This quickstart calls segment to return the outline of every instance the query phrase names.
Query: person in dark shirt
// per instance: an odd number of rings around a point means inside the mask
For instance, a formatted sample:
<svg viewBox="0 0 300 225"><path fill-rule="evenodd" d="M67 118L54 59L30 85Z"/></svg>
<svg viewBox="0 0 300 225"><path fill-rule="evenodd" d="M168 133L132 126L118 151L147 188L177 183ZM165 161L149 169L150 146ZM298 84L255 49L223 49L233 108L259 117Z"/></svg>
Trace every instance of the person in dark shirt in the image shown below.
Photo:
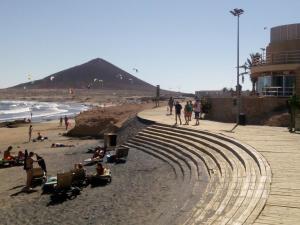
<svg viewBox="0 0 300 225"><path fill-rule="evenodd" d="M36 157L38 164L43 171L47 174L46 164L44 159L40 156L38 154L34 154L36 155Z"/></svg>
<svg viewBox="0 0 300 225"><path fill-rule="evenodd" d="M175 121L176 121L175 125L177 125L177 118L178 118L180 122L180 126L182 124L181 117L181 112L182 108L181 104L177 101L176 100L175 109Z"/></svg>

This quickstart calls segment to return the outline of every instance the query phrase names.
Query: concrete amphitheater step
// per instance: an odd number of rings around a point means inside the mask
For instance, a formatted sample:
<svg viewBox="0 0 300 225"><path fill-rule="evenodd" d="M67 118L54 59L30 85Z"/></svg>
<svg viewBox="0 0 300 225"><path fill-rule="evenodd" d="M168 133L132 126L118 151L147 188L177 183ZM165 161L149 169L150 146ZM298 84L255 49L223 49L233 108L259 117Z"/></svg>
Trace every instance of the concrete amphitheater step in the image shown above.
<svg viewBox="0 0 300 225"><path fill-rule="evenodd" d="M157 151L162 151L167 152L181 160L189 169L190 173L189 175L190 177L190 182L196 179L198 179L198 173L197 164L190 158L192 158L185 150L156 139L154 139L150 136L140 133L133 139L135 140L139 140L141 144L146 144L151 145L151 146L156 148Z"/></svg>
<svg viewBox="0 0 300 225"><path fill-rule="evenodd" d="M219 197L218 201L212 201L213 205L209 204L207 204L208 207L212 206L214 208L219 208L218 209L215 214L214 217L220 213L221 214L223 210L232 198L234 198L233 194L235 190L239 190L238 185L241 186L241 182L239 182L237 178L237 174L233 175L229 175L226 179L230 178L230 184L225 196L220 197L219 194L216 193L215 197ZM154 129L149 128L144 131L144 133L148 133L153 135L157 134L156 138L158 139L162 139L167 141L171 139L173 139L173 141L178 141L179 143L183 142L186 143L188 149L192 147L187 144L190 144L191 142L176 136L176 132L175 134L174 132L172 136L169 136L163 133L153 131ZM190 221L193 223L195 218L195 217L199 219L203 222L203 221L205 217L205 213L203 213L200 216L198 211L203 212L203 210L199 210L199 207ZM213 221L213 218L210 218L211 221ZM221 197L222 201L220 203L220 199ZM177 136L180 136L180 134L177 134ZM237 162L233 162L231 163L235 163ZM218 207L218 203L220 206ZM237 170L234 171L237 172ZM203 202L200 203L203 204ZM243 172L243 167L242 170Z"/></svg>
<svg viewBox="0 0 300 225"><path fill-rule="evenodd" d="M259 214L265 203L269 192L271 175L269 166L263 157L255 151L255 149L240 143L235 140L216 134L211 134L210 132L194 130L195 129L174 128L169 126L158 124L160 125L154 125L152 129L158 129L170 131L174 131L174 129L181 134L195 136L208 141L216 143L234 153L242 162L246 170L247 178L241 192L243 197L239 199L231 210L226 212L226 215L219 217L217 221L221 224L230 224L235 223L240 224L244 223L251 224ZM249 183L247 187L247 183Z"/></svg>
<svg viewBox="0 0 300 225"><path fill-rule="evenodd" d="M201 190L200 187L200 182L196 176L189 183L184 181L182 182L185 183L184 187L181 192L182 204L178 210L177 214L176 212L176 217L184 217L190 209L194 206L195 202L194 201L195 197L200 197ZM172 161L182 161L183 160L178 160L178 156L180 157L176 151L172 151L168 149L164 146L162 146L156 143L152 143L151 141L143 139L137 137L130 140L127 144L128 145L137 148L141 150L155 152L155 154L160 155L164 155L164 157L169 156L166 158L172 158ZM189 167L182 162L181 162L181 166L186 170L191 170L189 169L191 168L195 168L191 166ZM191 193L188 192L188 190L191 190ZM187 173L185 170L185 173L183 174L188 174ZM193 172L196 173L196 171ZM189 185L189 187L186 186ZM187 160L189 159L184 159Z"/></svg>
<svg viewBox="0 0 300 225"><path fill-rule="evenodd" d="M238 191L242 190L240 195L244 195L246 195L245 191L246 192L250 182L249 174L245 176L244 175L244 171L243 166L235 156L230 152L225 153L223 154L232 155L228 158L230 158L231 164L234 164L236 169L233 172L233 180L231 180L231 186L228 191L227 194L218 210L216 212L214 216L210 218L211 223L212 222L218 217L218 214L224 214L223 210L224 211L228 210L227 204L230 205L235 206L236 209L237 207L238 202L241 206L242 202L240 201L236 201L236 196L239 196ZM196 139L191 137L185 136L182 138L180 138L181 134L179 134L172 132L168 131L168 132L163 131L159 132L160 131L156 128L150 128L146 130L151 133L152 131L152 133L156 131L158 135L163 136L166 138L174 138L180 141L185 142L191 142L190 138L191 140L192 138L194 142L198 142L197 141ZM245 180L243 182L239 181L239 182L235 181L238 179L241 180L241 179ZM219 150L223 148L224 147L219 147ZM167 133L171 136L169 136L164 133ZM186 139L190 141L188 141L184 140ZM234 186L235 182L237 184ZM226 151L226 148L225 150L222 151Z"/></svg>
<svg viewBox="0 0 300 225"><path fill-rule="evenodd" d="M161 160L169 165L172 169L174 173L175 179L177 179L184 180L185 172L182 166L178 161L178 159L174 157L167 154L160 154L148 147L146 148L142 146L137 142L136 142L133 140L129 140L126 144L122 145L125 147L134 148L138 150L142 151L156 158Z"/></svg>
<svg viewBox="0 0 300 225"><path fill-rule="evenodd" d="M182 160L179 159L175 156L167 152L161 150L149 145L144 144L146 143L141 143L138 139L134 138L130 139L127 143L128 146L137 148L137 149L145 152L145 153L153 155L153 156L162 160L166 162L173 167L176 172L177 177L181 177L181 180L187 180L190 173L189 169Z"/></svg>
<svg viewBox="0 0 300 225"><path fill-rule="evenodd" d="M233 186L238 182L235 180L230 180L232 179L236 179L231 176L231 168L228 166L226 174L224 171L224 177L220 178L224 180L222 180L217 188L217 189L213 198L209 203L207 201L203 206L203 202L201 205L198 204L197 212L198 210L204 211L204 218L210 208L218 208L218 205L221 204L223 199L228 199L228 197L226 198L229 192L227 189L232 190L235 188ZM164 140L162 140L162 138L158 136L153 136L152 135L153 140L158 141L159 139L163 142L167 143L169 146L172 142L173 143L173 147L176 146L180 145L180 143L173 140L171 141L172 138L168 138ZM185 148L189 149L189 152L193 147L192 146L188 146L184 147L181 143L181 148ZM206 210L202 209L204 205L206 205ZM145 135L147 134L143 133L141 134ZM151 136L149 133L148 136ZM221 159L218 160L221 161Z"/></svg>

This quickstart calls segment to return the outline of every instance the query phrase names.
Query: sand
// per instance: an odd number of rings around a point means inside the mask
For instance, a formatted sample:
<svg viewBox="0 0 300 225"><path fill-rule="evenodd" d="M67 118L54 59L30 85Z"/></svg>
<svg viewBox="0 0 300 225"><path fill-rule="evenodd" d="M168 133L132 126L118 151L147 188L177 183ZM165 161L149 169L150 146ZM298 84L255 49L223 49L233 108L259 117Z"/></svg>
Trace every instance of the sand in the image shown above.
<svg viewBox="0 0 300 225"><path fill-rule="evenodd" d="M15 167L0 169L1 180L0 185L0 224L6 225L17 224L123 224L176 224L180 221L177 217L180 207L188 196L184 192L190 188L177 179L172 168L167 164L147 154L131 148L126 164L104 164L111 169L113 178L111 183L107 185L93 188L89 186L83 189L80 195L74 199L58 202L52 202L49 194L42 194L40 186L35 187L33 192L29 194L22 192L25 182L25 172L22 167ZM12 145L15 151L27 149L43 156L47 163L48 175L56 175L58 171L67 171L72 168L73 164L82 161L92 155L86 153L87 148L102 143L102 140L92 139L88 140L76 139L62 136L64 129L58 126L58 121L33 124L35 137L37 131L40 131L50 139L43 142L27 143L28 126L13 128L0 128L0 137L1 149L5 150L8 145ZM147 125L140 124L137 120L133 120L122 129L120 135L120 141L126 141L128 136L132 136L140 129ZM58 142L75 145L75 147L50 149L51 142ZM95 166L85 167L88 173L94 173ZM181 211L180 218L185 218Z"/></svg>

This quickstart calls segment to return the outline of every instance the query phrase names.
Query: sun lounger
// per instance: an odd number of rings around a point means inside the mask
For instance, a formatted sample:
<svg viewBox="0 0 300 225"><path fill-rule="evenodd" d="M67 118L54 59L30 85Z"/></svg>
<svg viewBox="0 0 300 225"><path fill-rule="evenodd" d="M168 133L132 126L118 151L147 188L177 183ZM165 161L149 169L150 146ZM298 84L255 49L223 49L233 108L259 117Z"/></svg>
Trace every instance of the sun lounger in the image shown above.
<svg viewBox="0 0 300 225"><path fill-rule="evenodd" d="M115 163L126 162L128 156L129 150L129 148L128 147L124 147L123 146L116 148L116 149L114 153L108 153L107 156L107 162L110 163Z"/></svg>
<svg viewBox="0 0 300 225"><path fill-rule="evenodd" d="M57 184L57 176L49 176L44 184L43 183L42 189L43 193L48 193L54 191L54 188Z"/></svg>
<svg viewBox="0 0 300 225"><path fill-rule="evenodd" d="M73 175L72 180L72 185L79 187L83 186L85 184L86 178L86 174L84 169L76 169L72 171Z"/></svg>
<svg viewBox="0 0 300 225"><path fill-rule="evenodd" d="M56 198L64 195L65 196L68 198L71 198L72 196L76 196L81 193L79 192L81 191L80 188L76 187L77 186L72 186L73 176L73 174L71 170L70 172L60 173L57 174L57 183L58 184L54 185L54 194L50 197L54 199Z"/></svg>
<svg viewBox="0 0 300 225"><path fill-rule="evenodd" d="M46 180L46 175L44 171L43 172L42 168L33 168L33 174L32 183L36 184L38 183L40 184L45 182Z"/></svg>
<svg viewBox="0 0 300 225"><path fill-rule="evenodd" d="M111 173L110 169L105 168L104 171L103 175L99 175L95 174L97 175L88 176L87 178L88 184L89 182L92 186L104 184L111 183L112 179Z"/></svg>

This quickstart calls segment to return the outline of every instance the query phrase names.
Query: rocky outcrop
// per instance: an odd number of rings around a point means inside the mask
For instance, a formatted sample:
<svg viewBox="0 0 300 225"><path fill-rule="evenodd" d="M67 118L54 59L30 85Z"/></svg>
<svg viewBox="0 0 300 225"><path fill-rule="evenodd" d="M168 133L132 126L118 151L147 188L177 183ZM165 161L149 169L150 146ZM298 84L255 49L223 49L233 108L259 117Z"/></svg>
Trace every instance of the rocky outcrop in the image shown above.
<svg viewBox="0 0 300 225"><path fill-rule="evenodd" d="M123 105L116 106L105 108L97 107L90 110L82 113L78 115L75 119L75 127L67 133L68 136L85 137L89 136L99 138L103 137L104 133L117 132L123 125L127 120L134 117L138 112L153 106L152 104L125 104Z"/></svg>

